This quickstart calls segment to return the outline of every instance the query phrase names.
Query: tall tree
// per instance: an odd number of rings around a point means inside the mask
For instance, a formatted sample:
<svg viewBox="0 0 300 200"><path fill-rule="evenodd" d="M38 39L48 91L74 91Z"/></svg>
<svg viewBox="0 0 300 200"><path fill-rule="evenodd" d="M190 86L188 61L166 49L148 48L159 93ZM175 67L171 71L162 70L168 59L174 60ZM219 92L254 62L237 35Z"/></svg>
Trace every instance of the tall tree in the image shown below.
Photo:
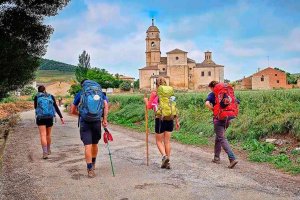
<svg viewBox="0 0 300 200"><path fill-rule="evenodd" d="M29 1L17 0L2 0L0 4L0 99L4 97L8 92L23 86L32 80L33 80L35 71L39 65L39 58L43 56L46 52L46 45L53 30L51 26L43 24L44 16L53 16L69 2L69 0L33 0Z"/></svg>
<svg viewBox="0 0 300 200"><path fill-rule="evenodd" d="M79 63L75 71L75 75L78 82L80 82L86 78L87 78L87 74L89 69L91 68L90 65L90 55L84 50L79 56Z"/></svg>

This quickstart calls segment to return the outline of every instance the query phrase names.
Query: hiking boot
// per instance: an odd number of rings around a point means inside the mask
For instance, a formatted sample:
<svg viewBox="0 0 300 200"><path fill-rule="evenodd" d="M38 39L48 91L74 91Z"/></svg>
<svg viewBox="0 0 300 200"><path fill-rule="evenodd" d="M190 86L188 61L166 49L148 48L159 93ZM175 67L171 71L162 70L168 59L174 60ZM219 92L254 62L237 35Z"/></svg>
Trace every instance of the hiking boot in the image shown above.
<svg viewBox="0 0 300 200"><path fill-rule="evenodd" d="M167 163L166 168L167 169L171 169L170 163Z"/></svg>
<svg viewBox="0 0 300 200"><path fill-rule="evenodd" d="M45 159L48 159L48 153L43 153L43 157L41 158Z"/></svg>
<svg viewBox="0 0 300 200"><path fill-rule="evenodd" d="M162 168L166 168L166 167L169 162L169 158L167 156L163 156L162 161L161 169Z"/></svg>
<svg viewBox="0 0 300 200"><path fill-rule="evenodd" d="M220 164L221 162L220 163L220 158L216 157L215 156L212 160L213 163Z"/></svg>
<svg viewBox="0 0 300 200"><path fill-rule="evenodd" d="M235 165L239 162L236 160L230 160L230 165L227 167L231 169L235 167Z"/></svg>
<svg viewBox="0 0 300 200"><path fill-rule="evenodd" d="M88 174L89 179L90 178L94 178L96 175L93 169L89 169L87 170Z"/></svg>

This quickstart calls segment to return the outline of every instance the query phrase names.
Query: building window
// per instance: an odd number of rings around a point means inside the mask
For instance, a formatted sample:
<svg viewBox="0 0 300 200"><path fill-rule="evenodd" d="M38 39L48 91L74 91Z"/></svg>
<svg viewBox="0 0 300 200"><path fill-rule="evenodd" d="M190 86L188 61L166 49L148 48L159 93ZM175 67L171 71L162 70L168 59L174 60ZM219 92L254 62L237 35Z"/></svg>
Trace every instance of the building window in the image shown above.
<svg viewBox="0 0 300 200"><path fill-rule="evenodd" d="M208 76L211 76L211 71L209 71L208 74Z"/></svg>
<svg viewBox="0 0 300 200"><path fill-rule="evenodd" d="M179 57L176 57L176 60L179 60Z"/></svg>
<svg viewBox="0 0 300 200"><path fill-rule="evenodd" d="M202 71L201 74L201 76L204 76L204 71Z"/></svg>
<svg viewBox="0 0 300 200"><path fill-rule="evenodd" d="M277 74L274 75L277 76Z"/></svg>
<svg viewBox="0 0 300 200"><path fill-rule="evenodd" d="M263 83L264 79L264 76L261 76L261 80Z"/></svg>
<svg viewBox="0 0 300 200"><path fill-rule="evenodd" d="M189 68L189 70L192 70L192 68Z"/></svg>
<svg viewBox="0 0 300 200"><path fill-rule="evenodd" d="M277 80L277 84L278 83L281 81Z"/></svg>
<svg viewBox="0 0 300 200"><path fill-rule="evenodd" d="M165 71L165 68L163 68L163 71Z"/></svg>

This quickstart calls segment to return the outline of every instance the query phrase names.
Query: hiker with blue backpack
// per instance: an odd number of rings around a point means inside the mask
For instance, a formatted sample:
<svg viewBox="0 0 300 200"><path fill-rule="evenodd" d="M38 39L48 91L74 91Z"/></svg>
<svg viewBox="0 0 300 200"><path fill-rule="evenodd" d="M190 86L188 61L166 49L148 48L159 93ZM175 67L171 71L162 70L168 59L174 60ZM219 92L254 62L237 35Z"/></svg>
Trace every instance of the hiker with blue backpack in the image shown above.
<svg viewBox="0 0 300 200"><path fill-rule="evenodd" d="M49 157L47 156L51 154L51 134L53 123L53 119L55 116L55 111L59 116L63 125L64 123L63 117L56 103L54 96L46 92L45 87L43 86L39 86L37 95L34 98L34 105L36 116L36 124L38 125L40 136L43 153L43 159L47 159Z"/></svg>
<svg viewBox="0 0 300 200"><path fill-rule="evenodd" d="M158 77L156 80L156 85L157 89L151 92L149 100L145 96L144 101L148 109L153 109L155 113L155 131L156 143L159 150L162 156L162 161L161 168L169 169L171 168L170 163L171 146L170 142L171 134L174 128L174 119L175 121L177 131L180 127L178 113L175 100L173 87L167 85L166 80L162 77Z"/></svg>
<svg viewBox="0 0 300 200"><path fill-rule="evenodd" d="M75 96L73 104L71 108L71 114L79 114L80 136L83 143L85 147L85 158L86 160L88 177L92 178L96 176L95 171L96 158L98 153L98 143L101 138L101 119L103 113L103 117L102 124L105 129L108 125L107 121L108 111L108 105L106 97L103 93L101 86L97 82L89 80L83 80L81 83L82 90Z"/></svg>
<svg viewBox="0 0 300 200"><path fill-rule="evenodd" d="M219 83L216 81L211 81L208 86L212 92L208 96L205 103L206 107L213 112L213 116L214 129L216 136L215 135L214 157L212 160L213 163L220 164L220 158L222 147L228 156L230 162L228 168L234 168L238 162L226 138L225 133L231 122L238 114L238 108L239 100L235 97L233 87L228 84L223 83Z"/></svg>

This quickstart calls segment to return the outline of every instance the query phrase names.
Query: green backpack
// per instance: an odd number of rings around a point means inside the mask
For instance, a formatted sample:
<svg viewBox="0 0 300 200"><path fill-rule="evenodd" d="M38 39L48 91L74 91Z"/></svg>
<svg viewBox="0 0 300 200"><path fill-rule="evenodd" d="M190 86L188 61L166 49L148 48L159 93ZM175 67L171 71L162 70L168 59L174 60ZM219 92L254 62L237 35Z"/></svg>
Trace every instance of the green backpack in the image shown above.
<svg viewBox="0 0 300 200"><path fill-rule="evenodd" d="M169 86L165 86L161 85L160 87L159 85L157 92L159 100L158 107L158 109L156 113L156 116L161 118L164 119L173 119L177 116L178 112L177 107L176 109L176 104L175 100L174 91L173 87Z"/></svg>

